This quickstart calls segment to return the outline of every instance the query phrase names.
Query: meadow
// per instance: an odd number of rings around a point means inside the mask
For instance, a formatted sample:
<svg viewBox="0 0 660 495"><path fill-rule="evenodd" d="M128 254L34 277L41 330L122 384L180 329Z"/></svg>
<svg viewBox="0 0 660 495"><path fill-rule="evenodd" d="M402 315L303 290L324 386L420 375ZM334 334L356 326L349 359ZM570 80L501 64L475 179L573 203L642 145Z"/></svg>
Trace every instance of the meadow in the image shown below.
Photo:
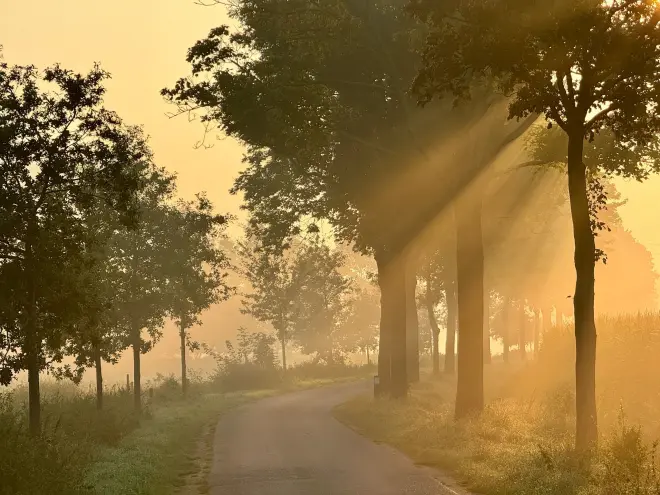
<svg viewBox="0 0 660 495"><path fill-rule="evenodd" d="M450 474L467 489L486 495L655 495L660 493L660 466L656 452L657 440L660 436L660 359L660 313L642 314L599 318L598 325L597 389L601 435L598 450L591 457L574 453L574 394L573 377L574 347L571 327L555 328L544 335L538 358L524 362L514 359L507 366L496 356L485 372L486 407L483 415L458 422L454 421L455 378L446 376L434 377L427 374L420 383L413 386L408 401L374 400L369 397L360 397L337 408L335 414L340 420L368 437L397 447L419 464L437 467Z"/></svg>

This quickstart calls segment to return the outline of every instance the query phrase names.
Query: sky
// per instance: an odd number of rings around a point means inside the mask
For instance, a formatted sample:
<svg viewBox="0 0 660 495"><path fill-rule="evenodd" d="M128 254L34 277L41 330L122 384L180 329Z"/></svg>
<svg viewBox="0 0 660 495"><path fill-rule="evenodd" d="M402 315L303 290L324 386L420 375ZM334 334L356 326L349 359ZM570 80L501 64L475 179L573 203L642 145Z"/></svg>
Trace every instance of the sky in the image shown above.
<svg viewBox="0 0 660 495"><path fill-rule="evenodd" d="M199 122L189 122L186 115L170 119L166 114L175 110L158 94L162 88L171 86L180 77L189 73L189 66L185 60L187 49L206 35L211 28L228 21L221 6L203 7L190 0L115 0L108 2L84 0L32 0L28 2L17 0L0 0L0 40L7 63L30 64L42 67L55 63L76 71L88 71L96 61L113 76L107 84L106 107L116 111L127 123L143 125L155 154L156 162L178 174L179 194L190 199L197 192L206 191L220 212L237 210L241 198L228 195L228 191L241 165L242 147L231 139L211 139L212 149L193 149L203 135L203 128Z"/></svg>
<svg viewBox="0 0 660 495"><path fill-rule="evenodd" d="M178 174L179 195L191 199L196 192L206 191L219 212L237 213L242 198L230 195L228 191L241 168L242 147L232 139L211 139L213 146L209 149L194 149L203 134L203 127L197 122L189 122L186 116L170 118L165 114L174 110L158 93L189 72L189 66L185 60L187 49L206 35L211 28L228 22L222 6L207 7L196 4L194 0L117 0L107 1L77 0L0 0L0 43L5 61L11 64L33 64L40 68L59 62L63 67L79 71L88 71L96 61L113 76L107 85L106 107L116 111L127 123L143 125L155 154L155 162ZM618 188L628 202L620 211L625 225L653 254L656 266L660 267L660 220L658 202L660 195L660 177L654 177L643 184L618 180ZM232 303L224 313L237 312L238 307ZM216 315L213 325L221 325L224 316Z"/></svg>

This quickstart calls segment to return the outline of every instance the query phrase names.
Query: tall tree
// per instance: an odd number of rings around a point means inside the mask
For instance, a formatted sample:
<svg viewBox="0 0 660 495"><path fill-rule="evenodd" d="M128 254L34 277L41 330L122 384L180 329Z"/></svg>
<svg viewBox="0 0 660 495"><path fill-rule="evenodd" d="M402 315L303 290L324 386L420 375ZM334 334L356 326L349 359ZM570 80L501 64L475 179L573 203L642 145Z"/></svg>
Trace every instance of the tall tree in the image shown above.
<svg viewBox="0 0 660 495"><path fill-rule="evenodd" d="M604 129L611 129L617 139L615 145L643 153L644 147L655 146L655 137L660 126L660 115L656 112L660 98L656 83L660 58L660 13L655 2L644 0L589 0L548 2L503 0L481 3L462 0L440 3L427 0L413 0L412 6L417 15L428 23L430 31L424 50L424 63L416 82L417 89L427 100L438 94L452 93L460 97L469 96L469 82L464 77L466 73L492 76L498 89L511 96L510 117L521 118L535 112L544 114L550 122L559 126L567 135L568 184L574 233L576 280L574 303L576 348L576 447L581 450L589 449L597 441L597 423L595 382L596 332L594 316L594 271L597 254L589 201L587 172L583 158L585 141ZM610 170L616 173L642 178L648 173L648 164L632 162L629 168Z"/></svg>
<svg viewBox="0 0 660 495"><path fill-rule="evenodd" d="M308 355L315 354L317 359L321 359L330 366L341 356L344 325L349 321L350 311L354 288L350 278L341 274L340 270L345 262L345 257L339 250L333 250L318 234L302 242L295 256L293 267L294 286L299 289L294 305L295 316L291 339L299 346L303 353Z"/></svg>
<svg viewBox="0 0 660 495"><path fill-rule="evenodd" d="M424 304L427 311L429 323L432 333L432 357L433 375L440 375L440 356L439 345L440 327L437 320L436 313L436 307L444 297L443 291L444 287L442 278L443 272L442 260L437 251L434 256L427 257L426 264L423 271L424 285Z"/></svg>
<svg viewBox="0 0 660 495"><path fill-rule="evenodd" d="M248 144L247 169L237 181L235 190L243 192L254 222L265 228L270 242L295 235L302 228L300 220L309 216L330 220L337 238L351 242L377 260L383 302L379 370L382 386L399 398L407 393L405 271L407 250L473 177L504 144L495 133L483 150L479 167L457 167L476 146L450 140L454 133L471 126L493 103L487 98L456 110L449 102L430 113L417 109L407 90L416 71L415 30L418 26L401 11L402 2L325 0L312 4L302 0L245 0L233 3L230 12L240 26L236 32L226 26L216 29L191 49L188 56L193 76L178 81L174 88L163 93L185 111L198 108L204 120L219 123L224 131ZM446 153L452 164L430 163L429 157L439 141L453 141ZM447 180L447 170L464 171L454 180Z"/></svg>
<svg viewBox="0 0 660 495"><path fill-rule="evenodd" d="M81 295L72 281L85 263L84 247L95 240L86 228L81 214L99 197L114 208L128 211L135 185L129 164L144 159L144 146L134 146L133 136L122 125L117 115L103 108L104 81L109 75L96 66L88 74L77 74L55 65L41 72L31 66L10 66L0 62L0 175L4 178L0 183L0 271L3 278L3 327L10 329L15 353L12 366L4 367L3 374L6 379L14 369L26 369L28 373L30 430L37 434L40 429L40 404L39 373L52 361L60 361L67 334L79 320L78 308Z"/></svg>
<svg viewBox="0 0 660 495"><path fill-rule="evenodd" d="M188 329L199 322L200 313L214 304L227 299L234 290L226 283L229 261L218 241L223 237L227 218L213 213L213 204L201 193L194 202L180 200L168 213L166 234L171 238L168 247L169 255L166 266L172 301L170 314L179 329L181 361L182 394L186 395L188 389L186 355L188 340Z"/></svg>
<svg viewBox="0 0 660 495"><path fill-rule="evenodd" d="M237 252L241 258L239 270L248 282L250 287L242 295L243 307L241 311L252 316L259 321L270 324L274 329L281 348L282 368L285 373L287 369L287 355L286 351L291 335L295 321L297 308L295 304L299 289L297 285L298 280L294 276L294 260L290 252L272 251L259 245L257 237L253 232L249 232L250 237L237 245Z"/></svg>
<svg viewBox="0 0 660 495"><path fill-rule="evenodd" d="M127 347L131 347L133 356L133 381L134 407L139 414L142 404L141 375L141 355L149 351L160 338L165 319L171 312L173 305L173 294L171 288L169 266L174 255L171 249L172 235L170 223L171 207L168 203L175 193L175 177L153 165L144 177L136 197L138 207L139 221L134 229L117 229L108 242L108 260L117 276L113 301L118 315L118 327Z"/></svg>

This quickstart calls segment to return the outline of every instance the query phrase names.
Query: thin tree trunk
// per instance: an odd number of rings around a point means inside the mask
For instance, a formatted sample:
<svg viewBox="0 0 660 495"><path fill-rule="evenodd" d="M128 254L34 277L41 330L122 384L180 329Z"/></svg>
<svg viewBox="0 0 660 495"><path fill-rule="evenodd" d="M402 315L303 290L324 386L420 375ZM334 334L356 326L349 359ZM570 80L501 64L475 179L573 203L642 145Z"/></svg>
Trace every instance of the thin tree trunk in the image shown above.
<svg viewBox="0 0 660 495"><path fill-rule="evenodd" d="M102 361L100 348L97 341L94 345L94 360L95 364L96 386L96 403L98 411L103 409L103 386L102 365Z"/></svg>
<svg viewBox="0 0 660 495"><path fill-rule="evenodd" d="M541 325L541 321L539 311L540 310L536 309L534 311L534 359L538 360L539 354L540 337Z"/></svg>
<svg viewBox="0 0 660 495"><path fill-rule="evenodd" d="M287 369L286 350L286 340L283 331L280 340L281 345L282 361L283 372L286 374Z"/></svg>
<svg viewBox="0 0 660 495"><path fill-rule="evenodd" d="M472 197L459 200L456 217L457 227L457 287L458 309L458 333L457 388L455 416L459 419L482 411L484 403L483 386L483 349L484 263L480 195L476 194Z"/></svg>
<svg viewBox="0 0 660 495"><path fill-rule="evenodd" d="M406 305L405 309L406 313L406 333L407 339L406 343L407 355L407 376L410 383L414 383L418 382L420 378L419 367L419 324L417 310L416 292L417 282L417 276L415 264L409 255L406 266L406 288Z"/></svg>
<svg viewBox="0 0 660 495"><path fill-rule="evenodd" d="M367 361L367 365L370 366L371 364L369 350L368 345L365 349Z"/></svg>
<svg viewBox="0 0 660 495"><path fill-rule="evenodd" d="M390 262L389 273L390 284L392 293L392 314L391 355L391 397L396 398L406 398L408 390L407 344L406 289L406 265L404 256L398 255Z"/></svg>
<svg viewBox="0 0 660 495"><path fill-rule="evenodd" d="M182 395L186 398L188 391L187 369L186 356L186 331L182 323L180 330L180 341L181 363L181 368L182 390Z"/></svg>
<svg viewBox="0 0 660 495"><path fill-rule="evenodd" d="M439 358L439 337L440 329L434 311L434 303L430 286L431 282L430 277L427 277L426 303L427 312L430 325L432 332L432 350L433 372L434 375L439 375L440 371Z"/></svg>
<svg viewBox="0 0 660 495"><path fill-rule="evenodd" d="M378 281L381 293L380 302L380 321L379 336L378 359L379 395L389 395L391 387L391 343L392 323L390 315L392 306L391 293L388 282L387 257L381 253L377 253L376 257L378 273Z"/></svg>
<svg viewBox="0 0 660 495"><path fill-rule="evenodd" d="M543 323L543 327L542 329L544 333L546 333L550 331L552 327L552 320L551 309L547 308L543 310L542 311Z"/></svg>
<svg viewBox="0 0 660 495"><path fill-rule="evenodd" d="M510 312L511 302L509 298L505 298L503 303L502 316L502 329L503 351L503 359L504 363L509 363L510 359L509 357L510 347Z"/></svg>
<svg viewBox="0 0 660 495"><path fill-rule="evenodd" d="M40 368L41 342L38 330L36 309L36 287L34 277L33 254L32 235L29 231L25 249L26 281L27 285L26 332L26 360L28 375L28 398L29 420L29 430L32 435L36 436L41 433L40 382L39 376ZM27 227L31 231L34 229Z"/></svg>
<svg viewBox="0 0 660 495"><path fill-rule="evenodd" d="M525 305L524 300L520 300L519 314L520 318L519 327L519 331L518 342L520 358L522 361L526 360L526 337L527 317L525 309Z"/></svg>
<svg viewBox="0 0 660 495"><path fill-rule="evenodd" d="M576 279L574 303L576 352L575 372L576 376L576 450L587 451L596 445L598 432L597 425L597 413L595 387L596 345L597 337L594 312L595 286L595 264L596 258L595 241L591 226L587 185L586 169L583 161L584 129L577 129L569 135L568 158L568 173L569 193L574 235Z"/></svg>
<svg viewBox="0 0 660 495"><path fill-rule="evenodd" d="M484 298L483 325L483 360L484 364L491 364L492 358L491 354L491 350L490 325L490 316L489 312L490 308L490 294L488 290L484 290L485 300Z"/></svg>
<svg viewBox="0 0 660 495"><path fill-rule="evenodd" d="M445 281L445 293L447 308L447 319L446 324L447 332L445 346L445 354L444 373L452 375L455 373L456 350L457 314L458 310L457 305L455 286L455 282L451 281Z"/></svg>
<svg viewBox="0 0 660 495"><path fill-rule="evenodd" d="M139 414L141 413L141 344L141 331L138 329L133 329L133 342L132 346L133 350L134 382L133 384L134 404L135 411Z"/></svg>

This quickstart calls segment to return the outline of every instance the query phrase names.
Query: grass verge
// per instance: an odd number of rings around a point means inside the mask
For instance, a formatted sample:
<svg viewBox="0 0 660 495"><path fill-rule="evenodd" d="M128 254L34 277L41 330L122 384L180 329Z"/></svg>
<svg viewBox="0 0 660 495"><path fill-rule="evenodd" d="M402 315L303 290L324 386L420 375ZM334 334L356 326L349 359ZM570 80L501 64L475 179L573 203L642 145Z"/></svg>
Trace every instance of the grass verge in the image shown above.
<svg viewBox="0 0 660 495"><path fill-rule="evenodd" d="M227 411L248 402L292 391L321 387L356 380L360 377L342 377L333 379L295 380L275 389L226 393L208 393L184 402L175 402L155 409L150 419L143 421L142 426L125 437L115 446L102 449L86 475L85 483L95 493L106 495L165 495L177 493L208 493L206 481L212 458L212 439L218 418Z"/></svg>
<svg viewBox="0 0 660 495"><path fill-rule="evenodd" d="M177 489L185 485L187 476L197 471L201 460L195 448L205 431L224 412L249 401L277 394L275 390L226 394L206 394L186 402L175 403L155 410L152 418L144 422L143 426L125 437L117 446L104 449L100 452L96 461L86 475L86 484L96 493L107 495L164 495L175 493Z"/></svg>
<svg viewBox="0 0 660 495"><path fill-rule="evenodd" d="M660 495L660 480L654 444L646 442L639 428L629 426L622 415L616 426L603 438L599 452L589 460L575 454L573 450L572 413L572 398L561 392L532 400L505 398L493 399L479 418L457 422L453 421L452 382L442 381L438 383L425 382L414 386L408 401L376 400L370 397L360 397L339 406L334 411L337 419L372 440L388 444L402 451L419 464L438 468L455 477L462 486L476 493L494 495Z"/></svg>

